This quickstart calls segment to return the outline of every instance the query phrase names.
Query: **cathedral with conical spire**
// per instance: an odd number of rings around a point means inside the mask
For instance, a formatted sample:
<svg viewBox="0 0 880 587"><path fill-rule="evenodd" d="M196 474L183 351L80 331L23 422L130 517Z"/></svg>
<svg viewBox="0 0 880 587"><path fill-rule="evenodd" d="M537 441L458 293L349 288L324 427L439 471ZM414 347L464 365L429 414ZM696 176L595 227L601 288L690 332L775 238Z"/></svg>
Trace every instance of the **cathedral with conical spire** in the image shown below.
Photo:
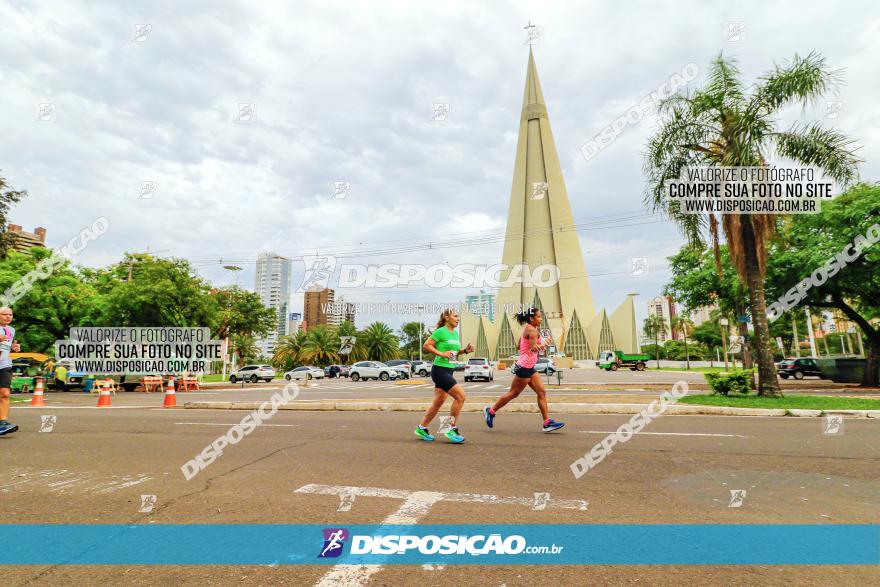
<svg viewBox="0 0 880 587"><path fill-rule="evenodd" d="M537 71L533 52L530 48L519 130L502 261L507 270L500 275L500 281L512 283L498 291L494 321L485 314L475 314L467 308L461 313L462 337L474 341L476 356L503 359L517 354L520 328L513 318L514 308L534 306L541 309L544 317L542 328L550 328L556 349L575 360L594 359L601 351L619 349L630 353L639 351L632 295L609 317L604 310L596 311L582 253ZM541 266L558 267L558 279L548 279L545 271L537 282L515 278L508 280L513 267L524 264L532 275Z"/></svg>

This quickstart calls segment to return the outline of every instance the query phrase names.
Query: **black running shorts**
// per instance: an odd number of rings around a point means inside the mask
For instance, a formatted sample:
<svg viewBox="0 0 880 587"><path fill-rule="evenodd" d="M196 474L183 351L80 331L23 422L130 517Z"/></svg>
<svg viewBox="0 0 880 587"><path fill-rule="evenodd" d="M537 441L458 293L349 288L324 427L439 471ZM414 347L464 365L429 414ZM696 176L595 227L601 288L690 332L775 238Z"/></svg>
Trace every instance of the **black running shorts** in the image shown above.
<svg viewBox="0 0 880 587"><path fill-rule="evenodd" d="M515 377L526 379L530 379L535 372L536 372L534 368L526 368L516 364L513 373Z"/></svg>
<svg viewBox="0 0 880 587"><path fill-rule="evenodd" d="M10 367L6 368L0 369L0 388L10 388L13 376L13 369Z"/></svg>
<svg viewBox="0 0 880 587"><path fill-rule="evenodd" d="M431 378L437 388L439 388L448 393L451 388L455 386L457 382L454 377L454 369L433 365L431 372Z"/></svg>

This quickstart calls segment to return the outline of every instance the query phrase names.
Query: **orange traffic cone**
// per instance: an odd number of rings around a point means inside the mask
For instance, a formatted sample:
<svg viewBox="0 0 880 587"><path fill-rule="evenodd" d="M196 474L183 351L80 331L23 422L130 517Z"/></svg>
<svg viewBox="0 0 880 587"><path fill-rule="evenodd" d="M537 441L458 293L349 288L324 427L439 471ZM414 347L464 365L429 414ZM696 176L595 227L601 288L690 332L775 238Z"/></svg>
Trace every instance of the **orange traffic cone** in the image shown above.
<svg viewBox="0 0 880 587"><path fill-rule="evenodd" d="M36 378L36 385L32 399L30 405L35 406L45 406L44 397L44 393L43 378Z"/></svg>
<svg viewBox="0 0 880 587"><path fill-rule="evenodd" d="M167 385L164 399L163 408L176 407L176 394L174 380L173 376L169 378Z"/></svg>
<svg viewBox="0 0 880 587"><path fill-rule="evenodd" d="M104 380L101 389L97 405L97 407L111 407L111 402L110 393L109 380Z"/></svg>

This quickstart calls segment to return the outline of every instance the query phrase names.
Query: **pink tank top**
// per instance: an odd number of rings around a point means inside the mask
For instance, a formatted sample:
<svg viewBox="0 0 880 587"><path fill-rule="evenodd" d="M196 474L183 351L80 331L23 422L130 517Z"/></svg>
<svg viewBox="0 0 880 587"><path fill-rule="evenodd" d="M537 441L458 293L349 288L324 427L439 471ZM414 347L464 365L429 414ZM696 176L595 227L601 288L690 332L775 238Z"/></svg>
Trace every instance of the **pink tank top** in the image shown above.
<svg viewBox="0 0 880 587"><path fill-rule="evenodd" d="M529 369L534 367L537 361L538 357L537 351L532 351L529 340L523 336L521 336L519 348L520 352L520 356L516 363L518 366Z"/></svg>

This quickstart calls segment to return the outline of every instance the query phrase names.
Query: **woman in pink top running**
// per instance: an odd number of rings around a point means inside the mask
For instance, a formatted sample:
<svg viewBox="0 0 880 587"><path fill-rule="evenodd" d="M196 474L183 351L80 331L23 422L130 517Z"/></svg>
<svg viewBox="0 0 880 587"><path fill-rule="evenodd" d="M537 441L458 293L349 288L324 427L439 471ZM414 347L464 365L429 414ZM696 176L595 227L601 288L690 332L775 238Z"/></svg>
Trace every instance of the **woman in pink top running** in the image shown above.
<svg viewBox="0 0 880 587"><path fill-rule="evenodd" d="M563 427L564 423L555 421L549 418L545 387L538 373L534 369L538 359L538 354L544 352L544 342L539 335L538 328L542 320L541 311L536 308L530 308L526 311L515 315L518 322L525 325L521 337L519 347L520 354L513 371L514 375L509 391L497 400L494 406L484 408L483 412L487 426L492 429L494 419L498 410L518 396L529 385L537 395L537 402L543 418L543 432L552 432Z"/></svg>

